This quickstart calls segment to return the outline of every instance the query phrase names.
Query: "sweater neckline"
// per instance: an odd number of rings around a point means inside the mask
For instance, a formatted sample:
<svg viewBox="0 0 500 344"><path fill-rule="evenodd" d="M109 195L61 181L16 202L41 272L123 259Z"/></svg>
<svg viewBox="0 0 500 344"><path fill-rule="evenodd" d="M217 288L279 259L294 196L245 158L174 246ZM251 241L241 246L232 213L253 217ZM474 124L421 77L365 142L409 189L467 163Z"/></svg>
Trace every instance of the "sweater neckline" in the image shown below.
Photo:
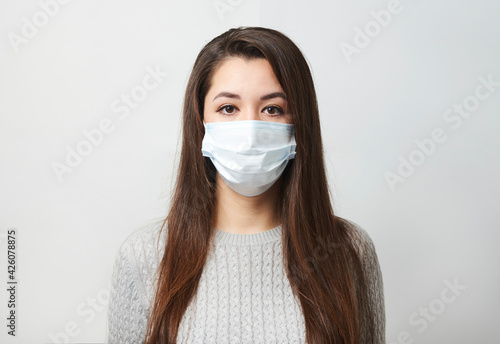
<svg viewBox="0 0 500 344"><path fill-rule="evenodd" d="M215 243L222 243L242 246L249 245L259 245L280 240L282 233L282 225L270 229L263 232L248 234L233 233L220 230L221 229L216 228L215 237Z"/></svg>

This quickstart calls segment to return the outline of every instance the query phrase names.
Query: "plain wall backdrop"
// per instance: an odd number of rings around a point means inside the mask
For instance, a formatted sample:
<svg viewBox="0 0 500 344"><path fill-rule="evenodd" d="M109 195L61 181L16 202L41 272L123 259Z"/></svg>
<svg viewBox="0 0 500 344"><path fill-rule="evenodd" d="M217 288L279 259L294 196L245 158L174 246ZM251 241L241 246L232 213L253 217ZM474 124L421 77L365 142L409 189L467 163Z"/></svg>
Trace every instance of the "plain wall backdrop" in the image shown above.
<svg viewBox="0 0 500 344"><path fill-rule="evenodd" d="M335 212L365 227L376 245L384 280L388 343L498 343L500 273L498 196L500 108L500 2L491 0L473 1L386 0L382 1L211 0L165 1L32 0L19 2L1 1L0 11L0 215L0 343L104 342L107 300L114 256L128 234L165 216L176 167L183 93L195 57L205 43L231 27L256 25L279 29L297 43L311 65L319 101L325 154ZM8 336L7 230L16 228L16 337Z"/></svg>

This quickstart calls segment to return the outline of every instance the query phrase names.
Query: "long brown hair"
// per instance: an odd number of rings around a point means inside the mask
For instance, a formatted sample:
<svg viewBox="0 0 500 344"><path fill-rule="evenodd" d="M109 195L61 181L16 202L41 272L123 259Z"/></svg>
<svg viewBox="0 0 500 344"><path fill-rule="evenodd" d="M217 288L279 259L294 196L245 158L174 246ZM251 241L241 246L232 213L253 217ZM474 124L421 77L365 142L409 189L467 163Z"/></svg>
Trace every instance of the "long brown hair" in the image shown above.
<svg viewBox="0 0 500 344"><path fill-rule="evenodd" d="M281 220L284 264L291 288L300 301L306 325L306 341L310 344L342 343L359 344L367 332L367 343L374 343L374 315L369 302L369 294L355 235L348 221L334 215L329 192L323 157L323 150L316 93L308 64L297 46L286 36L275 30L258 27L240 27L227 31L206 44L197 57L186 88L183 110L182 147L176 183L169 212L162 225L167 229L167 238L163 257L160 264L155 300L148 322L145 344L175 343L181 319L196 292L214 233L214 212L216 203L215 168L210 159L202 156L201 147L204 131L203 121L204 99L209 89L212 76L216 67L229 57L241 57L246 59L265 58L270 64L287 97L296 139L296 156L288 164L280 179L278 215ZM320 241L329 246L329 254L320 256L317 249Z"/></svg>

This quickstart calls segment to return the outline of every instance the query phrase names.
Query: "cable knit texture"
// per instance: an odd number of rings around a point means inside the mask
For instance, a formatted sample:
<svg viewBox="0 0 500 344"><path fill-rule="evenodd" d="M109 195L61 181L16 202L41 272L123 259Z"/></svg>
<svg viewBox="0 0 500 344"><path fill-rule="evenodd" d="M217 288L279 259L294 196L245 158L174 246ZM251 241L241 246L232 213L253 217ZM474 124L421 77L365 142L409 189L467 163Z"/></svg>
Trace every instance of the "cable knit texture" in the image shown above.
<svg viewBox="0 0 500 344"><path fill-rule="evenodd" d="M281 234L282 226L254 234L235 234L215 229L214 248L210 252L200 280L198 291L188 307L181 321L177 343L281 343L285 344L305 343L305 324L299 300L294 296L283 265ZM157 268L163 254L167 230L160 231L160 224L144 228L133 233L123 242L116 256L113 270L108 313L107 342L114 344L138 344L143 342L146 332L147 319L152 307L157 279ZM385 314L382 276L373 242L364 229L354 223L360 236L359 247L364 257L363 262L369 278L371 299L376 311L377 343L385 343Z"/></svg>

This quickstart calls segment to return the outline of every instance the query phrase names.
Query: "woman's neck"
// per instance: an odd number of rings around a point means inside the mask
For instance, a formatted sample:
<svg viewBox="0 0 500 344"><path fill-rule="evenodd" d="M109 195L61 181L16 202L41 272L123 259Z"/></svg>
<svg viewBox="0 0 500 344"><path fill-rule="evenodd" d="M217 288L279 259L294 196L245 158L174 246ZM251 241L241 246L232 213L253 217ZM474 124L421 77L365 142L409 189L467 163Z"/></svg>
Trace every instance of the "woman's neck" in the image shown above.
<svg viewBox="0 0 500 344"><path fill-rule="evenodd" d="M227 232L243 234L249 234L262 232L271 229L280 225L281 223L277 215L278 180L272 187L265 192L257 196L251 197L244 196L239 194L230 188L222 179L217 172L216 181L217 199L216 203L215 228Z"/></svg>

